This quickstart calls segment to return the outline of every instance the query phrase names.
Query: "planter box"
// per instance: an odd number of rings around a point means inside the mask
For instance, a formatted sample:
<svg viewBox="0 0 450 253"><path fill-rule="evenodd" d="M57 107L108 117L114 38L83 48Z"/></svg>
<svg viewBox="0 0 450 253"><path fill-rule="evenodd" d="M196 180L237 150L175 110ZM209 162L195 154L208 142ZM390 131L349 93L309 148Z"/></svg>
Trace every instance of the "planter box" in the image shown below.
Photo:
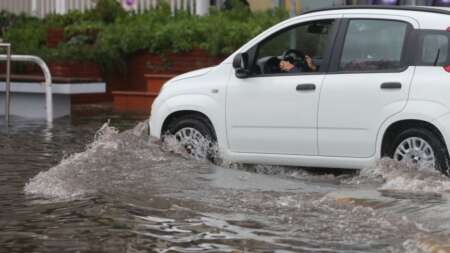
<svg viewBox="0 0 450 253"><path fill-rule="evenodd" d="M167 53L164 55L155 54L146 52L139 52L129 59L128 64L128 71L139 70L146 74L179 74L202 68L216 65L226 58L224 56L218 57L211 57L204 51L199 49L195 49L190 52L182 53Z"/></svg>
<svg viewBox="0 0 450 253"><path fill-rule="evenodd" d="M107 93L113 95L113 107L116 112L131 112L149 114L152 102L159 92L162 85L174 76L180 74L201 68L213 66L218 64L226 57L212 57L202 50L195 49L190 52L184 53L168 53L163 56L146 52L138 52L127 61L127 71L123 74L117 71L112 74L108 79L108 88Z"/></svg>
<svg viewBox="0 0 450 253"><path fill-rule="evenodd" d="M52 76L59 77L85 78L97 79L101 79L101 72L99 67L96 63L88 62L50 62L48 65Z"/></svg>
<svg viewBox="0 0 450 253"><path fill-rule="evenodd" d="M175 77L175 75L154 74L153 74L147 74L145 76L147 84L146 89L149 92L159 93L163 85L169 80Z"/></svg>
<svg viewBox="0 0 450 253"><path fill-rule="evenodd" d="M39 66L33 63L12 63L11 70L11 74L30 75L42 75L42 72ZM0 63L0 75L2 75L6 74L6 63Z"/></svg>
<svg viewBox="0 0 450 253"><path fill-rule="evenodd" d="M47 32L47 36L46 45L48 48L56 48L60 42L62 42L64 39L64 28L48 28Z"/></svg>
<svg viewBox="0 0 450 253"><path fill-rule="evenodd" d="M95 63L91 62L48 62L48 66L53 77L61 77L74 78L91 79L98 80L102 79L101 71L99 66ZM43 75L41 68L37 65L33 63L19 63L21 64L16 66L12 65L11 70L11 74L30 75ZM6 63L0 63L0 76L6 73Z"/></svg>
<svg viewBox="0 0 450 253"><path fill-rule="evenodd" d="M212 57L202 50L198 49L195 49L190 52L184 53L168 53L162 56L158 54L150 53L143 51L137 53L128 59L126 73L119 76L112 76L116 84L122 80L123 81L121 90L130 90L143 91L147 90L146 84L147 82L145 75L176 75L180 74L201 68L213 66L218 64L225 59L225 56L216 57Z"/></svg>
<svg viewBox="0 0 450 253"><path fill-rule="evenodd" d="M36 64L32 63L24 63L24 74L29 75L43 75L41 68Z"/></svg>
<svg viewBox="0 0 450 253"><path fill-rule="evenodd" d="M123 91L122 91L117 91L113 92L113 102L113 109L115 112L126 113L132 113L143 114L148 115L151 110L151 106L155 98L157 97L158 93L148 92Z"/></svg>

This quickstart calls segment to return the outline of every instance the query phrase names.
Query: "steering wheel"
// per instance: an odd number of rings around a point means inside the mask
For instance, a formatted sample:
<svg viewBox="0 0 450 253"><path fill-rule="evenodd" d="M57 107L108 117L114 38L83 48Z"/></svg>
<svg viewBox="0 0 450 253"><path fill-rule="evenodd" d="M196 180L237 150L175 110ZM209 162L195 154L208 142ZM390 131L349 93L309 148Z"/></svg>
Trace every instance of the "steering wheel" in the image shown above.
<svg viewBox="0 0 450 253"><path fill-rule="evenodd" d="M303 72L307 72L311 71L311 70L306 62L306 56L302 51L294 49L291 49L284 51L281 57L282 60L287 61L299 68Z"/></svg>

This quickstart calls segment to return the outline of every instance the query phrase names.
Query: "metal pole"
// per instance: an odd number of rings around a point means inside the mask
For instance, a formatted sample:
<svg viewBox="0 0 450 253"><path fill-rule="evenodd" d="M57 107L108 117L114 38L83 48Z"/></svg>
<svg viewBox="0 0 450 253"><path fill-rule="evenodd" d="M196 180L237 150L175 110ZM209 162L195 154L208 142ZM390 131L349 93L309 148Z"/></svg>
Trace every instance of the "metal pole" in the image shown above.
<svg viewBox="0 0 450 253"><path fill-rule="evenodd" d="M24 62L33 62L39 65L43 72L44 73L45 81L44 86L45 84L46 104L47 122L52 124L53 118L53 106L52 87L51 89L52 83L52 79L51 74L47 65L42 59L36 56L24 55L0 55L0 61L7 61L9 57L10 61ZM1 47L3 45L1 44L0 44Z"/></svg>
<svg viewBox="0 0 450 253"><path fill-rule="evenodd" d="M10 80L11 76L11 45L9 44L5 44L1 46L7 47L6 48L6 73L5 92L5 121L7 125L9 125L10 119L10 95L11 85Z"/></svg>

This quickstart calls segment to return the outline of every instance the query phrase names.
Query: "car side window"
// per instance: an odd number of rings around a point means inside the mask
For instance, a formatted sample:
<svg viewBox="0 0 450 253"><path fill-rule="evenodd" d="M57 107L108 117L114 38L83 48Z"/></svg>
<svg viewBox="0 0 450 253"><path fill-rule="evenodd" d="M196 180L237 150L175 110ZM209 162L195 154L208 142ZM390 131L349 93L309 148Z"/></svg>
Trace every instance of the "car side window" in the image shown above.
<svg viewBox="0 0 450 253"><path fill-rule="evenodd" d="M290 73L313 72L320 72L321 67L325 53L335 20L328 20L313 21L290 27L277 33L263 41L258 45L252 69L253 74L277 74ZM288 63L295 67L290 70L282 69L283 61L288 65Z"/></svg>
<svg viewBox="0 0 450 253"><path fill-rule="evenodd" d="M402 61L405 42L408 29L408 24L402 21L363 19L350 20L347 30L342 53L339 65L339 71L361 72L382 71L390 71L397 70L403 67Z"/></svg>
<svg viewBox="0 0 450 253"><path fill-rule="evenodd" d="M448 32L425 32L420 36L421 46L422 44L421 51L419 61L419 65L428 66L446 66L449 60L449 39Z"/></svg>

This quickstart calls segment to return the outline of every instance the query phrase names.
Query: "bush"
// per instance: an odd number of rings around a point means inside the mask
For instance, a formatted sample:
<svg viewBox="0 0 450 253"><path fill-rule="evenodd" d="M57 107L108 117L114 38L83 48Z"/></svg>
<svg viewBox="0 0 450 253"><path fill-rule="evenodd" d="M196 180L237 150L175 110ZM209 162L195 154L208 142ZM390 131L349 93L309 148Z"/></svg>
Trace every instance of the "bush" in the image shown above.
<svg viewBox="0 0 450 253"><path fill-rule="evenodd" d="M227 10L243 8L249 8L249 4L247 0L226 0L224 3L224 8Z"/></svg>
<svg viewBox="0 0 450 253"><path fill-rule="evenodd" d="M17 15L3 10L1 10L0 13L0 32L1 37L3 37L7 30L13 26L17 24L19 24L30 21L35 21L38 19L31 17L29 17L24 14Z"/></svg>
<svg viewBox="0 0 450 253"><path fill-rule="evenodd" d="M205 49L211 56L230 54L256 35L271 26L286 18L287 14L283 11L252 13L245 9L235 8L228 11L218 11L212 10L210 15L203 17L193 16L181 11L172 17L168 8L162 7L156 10L139 15L133 15L116 21L114 25L105 28L99 35L97 45L100 50L110 57L110 61L115 61L119 57L125 57L141 50L145 50L149 52L163 54L167 52L186 52L196 48Z"/></svg>
<svg viewBox="0 0 450 253"><path fill-rule="evenodd" d="M98 19L102 20L103 22L110 23L114 22L117 18L121 17L126 15L126 11L122 8L117 0L97 0L95 11L97 15Z"/></svg>
<svg viewBox="0 0 450 253"><path fill-rule="evenodd" d="M96 61L105 69L122 66L127 58L139 51L144 50L153 53L164 54L170 52L186 52L196 48L203 49L213 56L230 54L250 39L264 30L286 18L288 14L283 10L251 13L248 8L230 8L229 10L219 11L212 9L210 15L202 17L194 16L182 11L172 16L169 4L161 4L157 8L141 14L127 14L115 0L98 0L96 9L82 13L78 11L72 11L65 15L51 15L41 21L33 18L24 19L10 26L5 34L5 39L13 44L14 53L33 54L41 56L47 60ZM47 27L64 27L65 41L55 49L45 49L45 40ZM240 1L231 1L236 5L241 5ZM2 20L0 12L0 26Z"/></svg>
<svg viewBox="0 0 450 253"><path fill-rule="evenodd" d="M93 45L96 43L98 35L102 30L105 24L99 22L92 22L88 21L84 22L67 26L64 29L64 37L68 44L80 44Z"/></svg>
<svg viewBox="0 0 450 253"><path fill-rule="evenodd" d="M40 20L30 19L30 20L18 22L12 27L5 32L4 37L4 41L12 43L12 50L14 54L27 54L40 55L40 49L44 47L46 40L46 28Z"/></svg>
<svg viewBox="0 0 450 253"><path fill-rule="evenodd" d="M48 27L58 28L62 28L76 24L82 23L85 22L97 22L100 20L97 15L95 11L96 10L91 10L84 12L83 12L76 10L72 10L68 12L69 13L63 15L59 14L51 14L47 16L43 19L43 23Z"/></svg>

